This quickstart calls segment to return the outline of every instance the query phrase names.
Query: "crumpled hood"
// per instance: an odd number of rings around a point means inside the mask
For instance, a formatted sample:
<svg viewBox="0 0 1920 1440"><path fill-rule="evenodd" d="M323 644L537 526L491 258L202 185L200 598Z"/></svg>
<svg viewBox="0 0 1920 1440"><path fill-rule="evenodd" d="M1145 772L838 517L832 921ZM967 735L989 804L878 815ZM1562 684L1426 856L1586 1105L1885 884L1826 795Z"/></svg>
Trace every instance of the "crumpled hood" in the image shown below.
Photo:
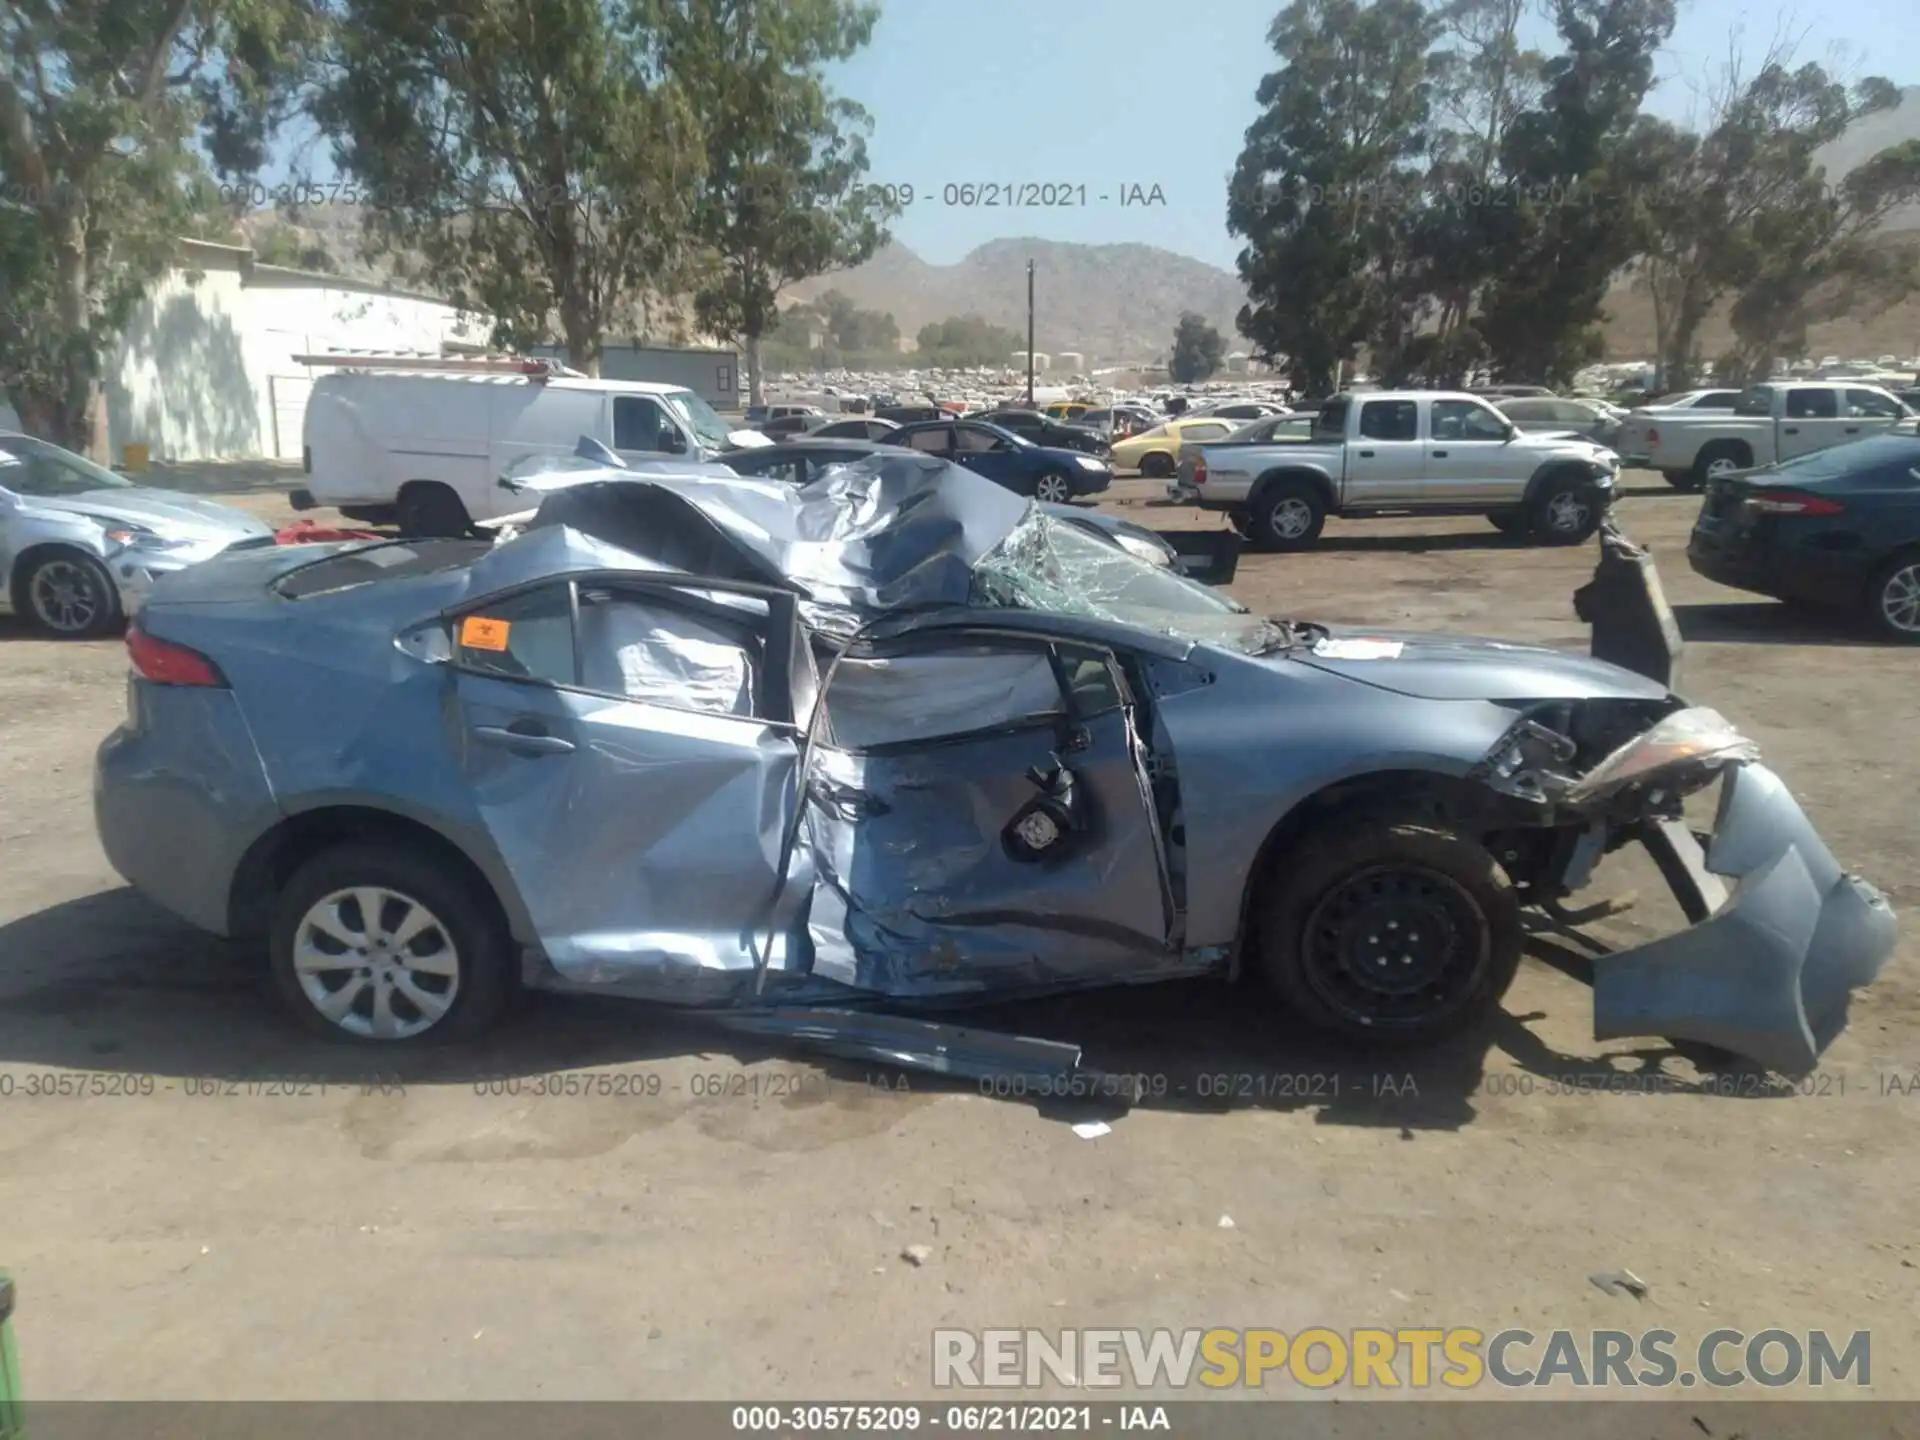
<svg viewBox="0 0 1920 1440"><path fill-rule="evenodd" d="M238 539L274 533L270 524L230 506L181 492L140 487L124 490L99 490L66 497L34 497L29 503L44 510L78 514L110 524L119 523L141 526L169 539Z"/></svg>
<svg viewBox="0 0 1920 1440"><path fill-rule="evenodd" d="M1341 627L1310 649L1281 653L1285 658L1400 694L1425 699L1494 700L1613 698L1659 700L1670 694L1665 686L1612 664L1575 651L1474 637Z"/></svg>

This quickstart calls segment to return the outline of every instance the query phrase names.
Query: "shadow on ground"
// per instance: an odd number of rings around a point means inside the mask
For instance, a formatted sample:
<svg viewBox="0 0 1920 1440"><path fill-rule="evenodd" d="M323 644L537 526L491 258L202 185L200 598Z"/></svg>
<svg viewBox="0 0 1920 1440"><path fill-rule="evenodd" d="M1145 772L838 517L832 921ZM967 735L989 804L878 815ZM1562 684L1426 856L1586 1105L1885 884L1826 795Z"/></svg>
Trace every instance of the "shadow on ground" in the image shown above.
<svg viewBox="0 0 1920 1440"><path fill-rule="evenodd" d="M1691 642L1835 646L1857 648L1892 648L1893 644L1874 635L1858 618L1847 614L1803 608L1773 601L1710 604L1694 603L1671 606L1684 640Z"/></svg>
<svg viewBox="0 0 1920 1440"><path fill-rule="evenodd" d="M985 1083L894 1071L883 1065L825 1058L806 1048L736 1034L696 1015L620 1000L530 994L492 1033L471 1045L395 1053L327 1042L294 1027L270 992L259 957L195 931L124 888L55 905L0 926L0 1062L81 1072L89 1077L150 1077L161 1089L188 1080L229 1082L240 1090L289 1081L343 1087L456 1086L693 1057L728 1056L743 1066L787 1057L818 1064L829 1079L864 1088L983 1094L1030 1105L1049 1118L1070 1121L1116 1118L1133 1108L1219 1114L1241 1109L1315 1110L1318 1122L1414 1131L1456 1129L1472 1121L1482 1094L1609 1089L1659 1075L1664 1089L1707 1088L1669 1066L1685 1054L1664 1042L1604 1058L1561 1054L1529 1028L1541 1015L1504 1014L1478 1034L1416 1053L1357 1055L1312 1035L1247 985L1200 982L1122 989L965 1012L955 1023L1077 1043L1090 1076L1069 1085L1010 1079ZM1536 958L1576 976L1592 957L1537 936L1529 947ZM1488 1075L1488 1054L1497 1049L1532 1079Z"/></svg>

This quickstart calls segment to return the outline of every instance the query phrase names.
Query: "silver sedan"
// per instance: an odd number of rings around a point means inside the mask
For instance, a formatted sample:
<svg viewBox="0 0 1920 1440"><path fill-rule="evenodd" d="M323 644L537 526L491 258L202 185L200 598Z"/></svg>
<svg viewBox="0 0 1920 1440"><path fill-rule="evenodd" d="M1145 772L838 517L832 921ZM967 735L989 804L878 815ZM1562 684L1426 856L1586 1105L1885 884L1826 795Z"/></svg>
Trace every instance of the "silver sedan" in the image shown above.
<svg viewBox="0 0 1920 1440"><path fill-rule="evenodd" d="M235 508L187 494L145 487L48 442L0 430L0 613L20 613L42 632L59 637L88 637L111 633L142 606L155 579L235 547L273 544L275 532L264 522Z"/></svg>

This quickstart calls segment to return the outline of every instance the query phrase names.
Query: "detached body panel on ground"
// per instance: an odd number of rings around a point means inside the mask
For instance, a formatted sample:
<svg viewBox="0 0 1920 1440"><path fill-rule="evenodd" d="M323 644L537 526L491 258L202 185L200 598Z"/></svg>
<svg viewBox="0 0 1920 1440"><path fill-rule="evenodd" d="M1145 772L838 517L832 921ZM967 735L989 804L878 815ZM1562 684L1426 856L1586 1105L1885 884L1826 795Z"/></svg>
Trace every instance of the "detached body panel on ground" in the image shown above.
<svg viewBox="0 0 1920 1440"><path fill-rule="evenodd" d="M1784 1068L1809 1064L1892 946L1892 914L1866 883L1842 875L1746 741L1655 679L1555 649L1447 637L1348 633L1265 618L1005 489L930 458L885 454L799 487L616 472L548 492L525 532L503 543L351 545L216 561L164 585L144 618L130 718L99 750L95 813L119 873L170 909L217 933L264 937L282 992L316 1028L378 1042L470 1033L491 1018L511 981L706 1008L750 1027L889 1061L963 1073L1072 1068L1072 1046L962 1033L927 1016L949 1006L1107 985L1254 971L1314 1025L1357 1041L1435 1039L1496 1008L1519 960L1521 905L1554 905L1584 885L1604 850L1644 839L1697 902L1717 869L1737 887L1662 953L1625 952L1599 967L1602 1028L1703 1039ZM1739 774L1703 863L1685 850L1679 800ZM1817 921L1751 951L1778 905L1812 896Z"/></svg>

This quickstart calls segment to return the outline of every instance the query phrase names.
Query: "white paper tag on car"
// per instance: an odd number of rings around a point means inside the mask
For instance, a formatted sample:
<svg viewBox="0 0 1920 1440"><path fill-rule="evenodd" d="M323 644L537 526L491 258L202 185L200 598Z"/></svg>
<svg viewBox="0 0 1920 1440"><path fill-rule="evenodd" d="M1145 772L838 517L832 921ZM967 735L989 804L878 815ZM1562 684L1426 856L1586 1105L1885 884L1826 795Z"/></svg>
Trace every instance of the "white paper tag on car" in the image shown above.
<svg viewBox="0 0 1920 1440"><path fill-rule="evenodd" d="M1317 656L1330 659L1361 660L1393 659L1401 657L1403 642L1391 640L1366 638L1338 638L1328 637L1315 644L1312 652Z"/></svg>

